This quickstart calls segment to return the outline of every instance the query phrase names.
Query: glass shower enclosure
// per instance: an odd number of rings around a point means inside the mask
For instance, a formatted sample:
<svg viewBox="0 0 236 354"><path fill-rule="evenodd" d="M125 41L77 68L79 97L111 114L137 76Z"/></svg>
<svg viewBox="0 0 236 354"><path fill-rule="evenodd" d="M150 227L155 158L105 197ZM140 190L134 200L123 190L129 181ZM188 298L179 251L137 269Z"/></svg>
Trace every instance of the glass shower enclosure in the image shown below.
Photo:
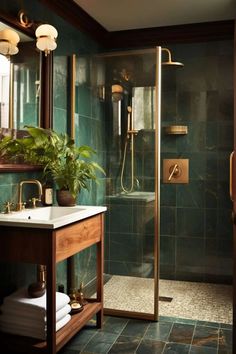
<svg viewBox="0 0 236 354"><path fill-rule="evenodd" d="M154 320L158 319L158 280L159 268L158 255L159 213L160 165L160 106L161 84L161 46L156 48L143 50L102 54L97 57L97 64L103 74L103 80L105 84L100 86L100 98L104 103L106 131L107 162L106 171L107 176L106 189L106 202L107 208L105 233L104 298L105 314L124 316Z"/></svg>

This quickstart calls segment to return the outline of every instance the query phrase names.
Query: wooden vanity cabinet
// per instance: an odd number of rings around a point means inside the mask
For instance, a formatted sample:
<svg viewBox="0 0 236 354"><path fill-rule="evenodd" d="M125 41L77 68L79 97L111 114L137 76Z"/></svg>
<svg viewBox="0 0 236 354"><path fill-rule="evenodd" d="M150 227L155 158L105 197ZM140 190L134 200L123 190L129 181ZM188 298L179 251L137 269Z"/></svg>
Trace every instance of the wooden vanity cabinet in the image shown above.
<svg viewBox="0 0 236 354"><path fill-rule="evenodd" d="M47 265L47 341L42 341L27 337L15 336L4 333L0 333L0 352L6 354L10 351L16 353L20 352L27 353L42 353L55 354L96 314L98 327L102 327L103 315L103 264L104 254L103 248L104 230L103 226L104 220L104 213L100 213L77 222L55 229L47 229L0 226L0 260L5 261L21 262ZM90 299L84 307L83 311L72 315L70 322L57 332L55 332L55 320L56 308L55 304L56 282L56 264L81 251L95 244L97 251L97 295L96 299Z"/></svg>

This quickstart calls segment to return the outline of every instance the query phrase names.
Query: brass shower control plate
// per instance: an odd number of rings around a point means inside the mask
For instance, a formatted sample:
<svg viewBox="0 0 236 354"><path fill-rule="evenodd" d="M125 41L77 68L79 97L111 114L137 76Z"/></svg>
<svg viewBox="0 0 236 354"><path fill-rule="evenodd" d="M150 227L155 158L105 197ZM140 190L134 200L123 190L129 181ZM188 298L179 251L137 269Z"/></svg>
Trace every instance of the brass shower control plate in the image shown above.
<svg viewBox="0 0 236 354"><path fill-rule="evenodd" d="M189 159L163 159L163 183L168 183L173 184L180 183L185 184L189 183Z"/></svg>

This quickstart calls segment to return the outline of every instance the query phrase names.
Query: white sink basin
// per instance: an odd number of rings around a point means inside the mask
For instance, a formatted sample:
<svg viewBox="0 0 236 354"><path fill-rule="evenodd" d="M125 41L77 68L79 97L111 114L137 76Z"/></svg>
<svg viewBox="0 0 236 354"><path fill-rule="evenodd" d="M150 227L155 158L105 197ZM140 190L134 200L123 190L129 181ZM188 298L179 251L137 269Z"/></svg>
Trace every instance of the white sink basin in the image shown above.
<svg viewBox="0 0 236 354"><path fill-rule="evenodd" d="M14 212L7 214L0 214L0 225L9 226L14 226L38 228L43 228L54 229L83 219L97 214L105 211L107 207L91 206L84 206L66 207L52 206L50 207L42 207L34 209L26 209L22 211Z"/></svg>

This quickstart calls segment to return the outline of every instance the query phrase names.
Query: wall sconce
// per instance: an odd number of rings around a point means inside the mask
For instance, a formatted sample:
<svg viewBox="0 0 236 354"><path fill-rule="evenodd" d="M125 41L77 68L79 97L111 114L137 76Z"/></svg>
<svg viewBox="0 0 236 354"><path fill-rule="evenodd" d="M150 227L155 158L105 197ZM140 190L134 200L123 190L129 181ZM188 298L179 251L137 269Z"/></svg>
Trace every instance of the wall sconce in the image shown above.
<svg viewBox="0 0 236 354"><path fill-rule="evenodd" d="M20 41L20 37L19 36L14 30L9 29L5 29L1 31L0 32L0 54L4 55L8 57L11 55L13 55L17 54L19 50L17 46L18 42Z"/></svg>
<svg viewBox="0 0 236 354"><path fill-rule="evenodd" d="M112 84L112 98L113 102L117 102L121 100L123 97L123 91L124 91L122 86L118 84L114 84L113 86Z"/></svg>
<svg viewBox="0 0 236 354"><path fill-rule="evenodd" d="M38 49L45 52L45 56L47 56L51 51L55 50L57 46L56 41L58 34L57 30L51 25L46 24L42 24L36 29L35 34L37 38L37 40L36 45Z"/></svg>

